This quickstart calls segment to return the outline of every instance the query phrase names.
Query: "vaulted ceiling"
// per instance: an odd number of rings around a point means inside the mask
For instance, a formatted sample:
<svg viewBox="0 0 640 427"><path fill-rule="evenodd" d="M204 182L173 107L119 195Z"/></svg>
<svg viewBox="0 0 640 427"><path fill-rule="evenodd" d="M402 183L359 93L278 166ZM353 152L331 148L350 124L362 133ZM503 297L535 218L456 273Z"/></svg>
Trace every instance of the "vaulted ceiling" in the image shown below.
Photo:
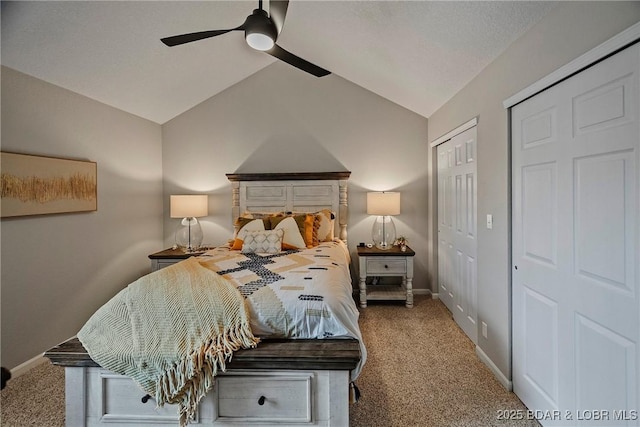
<svg viewBox="0 0 640 427"><path fill-rule="evenodd" d="M277 59L248 47L241 31L170 48L161 43L160 38L183 33L237 27L258 6L257 1L38 1L1 1L1 64L139 116L161 124L272 64ZM539 1L319 1L291 0L283 30L278 40L280 46L337 75L427 118L449 99L512 43L554 7L558 2Z"/></svg>

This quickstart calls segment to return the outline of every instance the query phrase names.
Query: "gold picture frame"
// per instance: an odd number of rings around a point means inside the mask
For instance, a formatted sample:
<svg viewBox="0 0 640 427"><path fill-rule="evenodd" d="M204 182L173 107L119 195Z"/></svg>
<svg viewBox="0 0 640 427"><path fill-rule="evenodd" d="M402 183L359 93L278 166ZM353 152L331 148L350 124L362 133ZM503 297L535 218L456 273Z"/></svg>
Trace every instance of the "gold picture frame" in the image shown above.
<svg viewBox="0 0 640 427"><path fill-rule="evenodd" d="M97 211L97 166L96 162L6 152L0 152L0 217L4 218L37 215Z"/></svg>

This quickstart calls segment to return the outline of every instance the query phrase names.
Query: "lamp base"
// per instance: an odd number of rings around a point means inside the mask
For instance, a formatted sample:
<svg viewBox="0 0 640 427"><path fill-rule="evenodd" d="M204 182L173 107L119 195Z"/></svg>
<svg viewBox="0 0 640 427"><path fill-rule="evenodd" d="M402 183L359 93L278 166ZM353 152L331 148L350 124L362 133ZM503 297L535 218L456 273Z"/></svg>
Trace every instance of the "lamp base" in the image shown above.
<svg viewBox="0 0 640 427"><path fill-rule="evenodd" d="M175 235L175 242L181 249L187 253L198 251L201 246L203 239L203 234L201 226L197 219L194 217L187 217L182 220L177 229Z"/></svg>
<svg viewBox="0 0 640 427"><path fill-rule="evenodd" d="M396 231L394 222L392 220L391 216L378 216L375 221L372 230L372 238L376 248L383 250L387 250L391 249L396 238Z"/></svg>
<svg viewBox="0 0 640 427"><path fill-rule="evenodd" d="M393 246L392 244L385 242L380 242L382 243L377 243L376 242L375 247L381 250L388 250L392 248Z"/></svg>

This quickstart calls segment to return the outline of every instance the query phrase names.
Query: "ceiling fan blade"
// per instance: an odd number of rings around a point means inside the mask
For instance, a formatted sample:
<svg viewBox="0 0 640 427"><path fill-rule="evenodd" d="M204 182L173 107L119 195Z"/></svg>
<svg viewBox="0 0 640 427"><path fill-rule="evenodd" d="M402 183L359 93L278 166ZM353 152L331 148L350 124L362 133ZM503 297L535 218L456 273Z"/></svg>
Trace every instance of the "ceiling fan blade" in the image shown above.
<svg viewBox="0 0 640 427"><path fill-rule="evenodd" d="M322 77L332 73L331 72L313 64L289 52L275 44L273 48L265 52L301 70L311 74L317 77Z"/></svg>
<svg viewBox="0 0 640 427"><path fill-rule="evenodd" d="M160 40L165 44L170 47L187 43L204 39L224 34L233 31L237 30L241 30L244 28L241 26L233 29L205 31L185 34L167 37Z"/></svg>
<svg viewBox="0 0 640 427"><path fill-rule="evenodd" d="M282 31L288 7L289 0L271 0L269 4L269 14L271 19L274 23L277 29L278 35Z"/></svg>

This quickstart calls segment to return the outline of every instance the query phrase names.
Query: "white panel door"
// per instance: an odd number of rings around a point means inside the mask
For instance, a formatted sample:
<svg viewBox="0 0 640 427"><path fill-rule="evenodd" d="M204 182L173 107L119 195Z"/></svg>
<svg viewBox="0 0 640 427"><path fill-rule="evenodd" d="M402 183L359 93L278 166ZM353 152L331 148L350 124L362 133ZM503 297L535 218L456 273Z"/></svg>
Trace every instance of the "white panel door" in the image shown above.
<svg viewBox="0 0 640 427"><path fill-rule="evenodd" d="M453 197L453 177L452 173L453 165L453 149L452 141L450 140L437 146L438 190L438 273L439 297L452 313L454 310L454 298L458 294L453 277L453 241L454 219L452 201Z"/></svg>
<svg viewBox="0 0 640 427"><path fill-rule="evenodd" d="M439 296L453 314L455 320L475 344L477 340L477 272L476 259L477 235L476 231L477 223L476 216L477 200L476 165L476 126L455 136L437 147L438 165L438 269Z"/></svg>
<svg viewBox="0 0 640 427"><path fill-rule="evenodd" d="M513 389L530 410L537 411L543 425L640 426L640 357L638 346L640 338L640 271L640 183L638 168L640 162L639 103L640 49L636 44L512 108L513 208L512 212L513 310Z"/></svg>

